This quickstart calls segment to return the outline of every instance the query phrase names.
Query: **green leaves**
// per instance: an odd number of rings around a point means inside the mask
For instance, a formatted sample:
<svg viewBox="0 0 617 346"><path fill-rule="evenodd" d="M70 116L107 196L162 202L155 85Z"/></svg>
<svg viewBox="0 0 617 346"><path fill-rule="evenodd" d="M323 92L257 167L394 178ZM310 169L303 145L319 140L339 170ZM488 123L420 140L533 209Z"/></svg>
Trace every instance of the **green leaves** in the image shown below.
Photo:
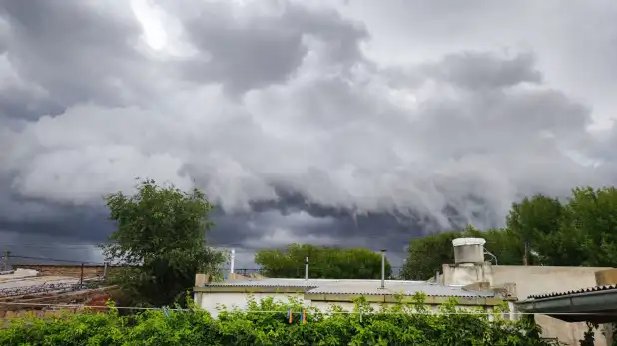
<svg viewBox="0 0 617 346"><path fill-rule="evenodd" d="M377 279L381 277L381 255L366 248L341 248L317 246L305 244L290 244L286 250L259 250L255 256L255 262L263 267L266 276L273 277L302 278L305 274L305 259L309 256L309 278L361 279ZM386 277L390 277L391 269L390 264L386 261L385 267Z"/></svg>
<svg viewBox="0 0 617 346"><path fill-rule="evenodd" d="M423 297L419 294L413 303L400 303L375 309L368 304L365 299L358 299L352 312L347 312L336 306L328 312L322 312L302 306L301 302L293 299L287 304L269 298L259 301L251 301L247 311L222 311L218 319L214 319L205 311L196 308L191 304L190 310L176 311L150 310L130 316L121 316L113 307L109 313L68 313L52 318L26 317L13 320L0 331L0 345L210 345L429 345L548 345L539 338L537 326L531 320L508 321L495 314L494 321L489 321L488 315L480 311L461 310L454 300L440 308L439 313L430 313L431 309L421 303ZM298 315L305 307L308 311L308 323L302 324ZM286 314L289 309L297 315L291 325Z"/></svg>
<svg viewBox="0 0 617 346"><path fill-rule="evenodd" d="M129 303L141 305L158 306L173 303L176 297L193 286L195 272L203 272L214 274L224 259L223 254L206 247L205 233L213 224L207 219L212 206L201 191L195 189L188 194L172 186L160 187L152 180L146 180L138 184L136 195L128 196L120 192L107 196L106 200L110 213L110 218L116 222L117 229L110 237L110 242L104 246L104 252L108 260L122 263L131 267L119 272L114 279L132 299Z"/></svg>

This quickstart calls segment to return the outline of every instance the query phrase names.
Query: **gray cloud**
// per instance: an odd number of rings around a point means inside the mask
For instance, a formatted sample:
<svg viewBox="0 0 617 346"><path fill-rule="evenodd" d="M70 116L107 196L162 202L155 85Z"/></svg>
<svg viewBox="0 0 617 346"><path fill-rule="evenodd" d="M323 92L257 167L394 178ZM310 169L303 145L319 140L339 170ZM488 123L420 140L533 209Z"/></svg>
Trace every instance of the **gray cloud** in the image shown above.
<svg viewBox="0 0 617 346"><path fill-rule="evenodd" d="M609 149L616 132L606 127L600 134L587 129L597 121L596 104L611 104L607 98L592 102L568 82L573 72L547 67L546 59L564 51L552 30L540 41L535 16L527 32L529 45L521 48L519 35L504 31L504 42L494 43L485 31L501 19L494 7L462 6L460 16L449 17L450 30L425 19L446 10L440 2L408 14L396 3L369 11L354 5L306 5L297 1L238 3L153 2L168 33L161 49L148 46L143 14L123 4L4 2L0 8L0 68L0 147L9 149L0 152L0 229L17 241L55 235L89 244L102 240L110 231L101 197L114 190L131 191L137 177L149 177L184 188L203 188L219 208L214 217L218 225L211 235L215 243L252 249L265 246L281 246L291 241L390 248L400 255L408 238L472 223L479 227L501 226L511 202L526 194L541 192L563 196L575 185L615 184L615 157ZM610 42L616 26L601 19L600 36ZM526 11L510 4L510 15L521 17ZM392 14L391 23L383 20L383 10ZM559 22L573 17L569 8ZM484 13L485 19L477 21L477 13ZM395 49L392 42L405 43Z"/></svg>
<svg viewBox="0 0 617 346"><path fill-rule="evenodd" d="M194 57L188 58L183 67L187 77L203 82L217 81L233 92L241 92L278 83L283 83L294 74L306 59L311 59L316 53L321 63L332 64L352 64L363 58L358 47L360 40L366 37L366 32L357 24L343 19L335 10L311 9L295 3L279 3L267 1L260 3L252 3L242 8L227 2L203 3L196 5L190 2L191 11L182 11L178 9L179 5L175 2L167 4L166 8L178 14L189 42L200 52Z"/></svg>

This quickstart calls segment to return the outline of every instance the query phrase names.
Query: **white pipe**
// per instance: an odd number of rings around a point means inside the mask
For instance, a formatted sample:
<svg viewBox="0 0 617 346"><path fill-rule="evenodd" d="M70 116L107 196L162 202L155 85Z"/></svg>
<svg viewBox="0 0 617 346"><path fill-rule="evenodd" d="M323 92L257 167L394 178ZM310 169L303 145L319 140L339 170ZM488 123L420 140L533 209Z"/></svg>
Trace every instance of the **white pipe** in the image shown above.
<svg viewBox="0 0 617 346"><path fill-rule="evenodd" d="M387 250L381 250L382 255L381 268L381 287L382 289L385 288L385 251Z"/></svg>
<svg viewBox="0 0 617 346"><path fill-rule="evenodd" d="M305 280L309 280L308 279L309 271L308 273L309 267L309 258L308 255L305 259Z"/></svg>
<svg viewBox="0 0 617 346"><path fill-rule="evenodd" d="M235 249L231 249L230 267L230 273L232 274L234 273L235 265Z"/></svg>

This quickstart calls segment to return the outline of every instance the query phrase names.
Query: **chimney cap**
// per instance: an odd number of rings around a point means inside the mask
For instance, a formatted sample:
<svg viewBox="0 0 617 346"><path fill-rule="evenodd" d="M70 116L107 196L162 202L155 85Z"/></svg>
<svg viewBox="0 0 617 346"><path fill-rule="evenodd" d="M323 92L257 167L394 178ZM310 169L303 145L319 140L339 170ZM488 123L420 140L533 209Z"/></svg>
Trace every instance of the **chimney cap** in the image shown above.
<svg viewBox="0 0 617 346"><path fill-rule="evenodd" d="M452 245L456 247L458 246L473 245L484 245L486 242L486 240L482 238L457 238L452 240Z"/></svg>

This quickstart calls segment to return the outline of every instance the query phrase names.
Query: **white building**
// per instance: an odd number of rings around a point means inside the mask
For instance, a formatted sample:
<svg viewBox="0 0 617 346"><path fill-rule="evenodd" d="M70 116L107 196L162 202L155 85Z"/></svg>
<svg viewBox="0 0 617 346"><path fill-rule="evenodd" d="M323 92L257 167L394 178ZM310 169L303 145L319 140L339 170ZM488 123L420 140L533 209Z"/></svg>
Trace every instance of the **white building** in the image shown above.
<svg viewBox="0 0 617 346"><path fill-rule="evenodd" d="M425 305L436 307L446 302L450 298L456 298L458 305L465 307L479 307L487 311L492 311L494 307L501 304L503 300L498 297L491 291L481 291L469 290L459 286L451 286L420 281L385 280L382 289L380 280L286 279L276 278L232 280L221 282L205 283L199 273L194 290L196 304L216 316L222 307L245 309L250 298L257 300L267 297L273 297L277 300L285 302L291 297L299 300L307 306L315 307L325 312L334 304L346 310L353 309L355 299L362 296L373 306L377 308L384 304L388 305L396 302L397 296L402 296L403 301L410 301L416 293L421 292L426 295Z"/></svg>

